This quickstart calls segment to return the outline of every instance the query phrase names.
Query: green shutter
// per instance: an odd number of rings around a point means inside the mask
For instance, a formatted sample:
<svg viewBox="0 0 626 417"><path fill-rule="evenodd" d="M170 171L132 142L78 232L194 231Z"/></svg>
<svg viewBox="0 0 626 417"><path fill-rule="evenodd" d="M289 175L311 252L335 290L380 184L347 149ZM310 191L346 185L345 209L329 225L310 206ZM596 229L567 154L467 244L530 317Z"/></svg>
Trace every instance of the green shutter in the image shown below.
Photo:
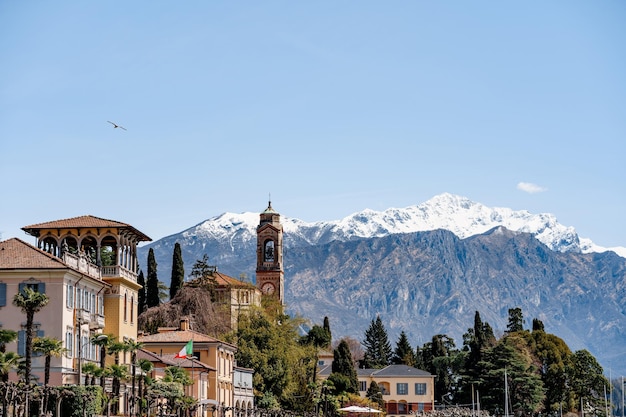
<svg viewBox="0 0 626 417"><path fill-rule="evenodd" d="M21 330L19 331L18 332L18 342L17 353L21 356L25 356L25 350L26 334L25 330Z"/></svg>
<svg viewBox="0 0 626 417"><path fill-rule="evenodd" d="M0 307L5 306L6 306L6 283L0 283Z"/></svg>

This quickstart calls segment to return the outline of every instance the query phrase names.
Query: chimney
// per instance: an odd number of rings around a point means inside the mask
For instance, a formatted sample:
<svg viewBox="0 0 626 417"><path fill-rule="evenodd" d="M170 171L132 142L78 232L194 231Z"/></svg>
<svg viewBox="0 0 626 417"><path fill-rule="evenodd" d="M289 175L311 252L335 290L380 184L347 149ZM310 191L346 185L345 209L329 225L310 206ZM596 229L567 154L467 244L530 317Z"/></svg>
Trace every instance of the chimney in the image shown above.
<svg viewBox="0 0 626 417"><path fill-rule="evenodd" d="M189 318L181 318L180 323L180 329L181 331L186 330L190 330Z"/></svg>

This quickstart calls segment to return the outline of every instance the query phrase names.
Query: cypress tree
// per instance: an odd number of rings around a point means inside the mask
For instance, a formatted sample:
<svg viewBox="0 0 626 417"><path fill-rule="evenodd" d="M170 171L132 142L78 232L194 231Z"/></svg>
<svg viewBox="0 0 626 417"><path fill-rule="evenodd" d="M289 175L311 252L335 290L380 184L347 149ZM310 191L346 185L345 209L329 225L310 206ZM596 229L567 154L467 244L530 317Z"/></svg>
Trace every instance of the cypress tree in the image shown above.
<svg viewBox="0 0 626 417"><path fill-rule="evenodd" d="M180 244L176 242L174 247L172 264L171 279L169 291L170 295L170 300L174 298L182 286L184 281L184 265L182 257L181 248Z"/></svg>
<svg viewBox="0 0 626 417"><path fill-rule="evenodd" d="M149 250L147 266L148 267L146 287L146 305L148 308L157 306L160 304L159 291L159 283L157 273L157 265L154 254L153 248L150 248Z"/></svg>
<svg viewBox="0 0 626 417"><path fill-rule="evenodd" d="M342 339L337 347L333 352L332 373L336 375L330 379L336 382L341 380L341 384L346 386L336 386L340 391L343 390L346 392L358 393L358 379L352 358L349 346L346 341ZM338 377L339 374L343 377Z"/></svg>
<svg viewBox="0 0 626 417"><path fill-rule="evenodd" d="M138 291L138 316L142 314L146 309L146 285L144 276L142 270L139 271L138 280L138 284L142 286L141 287Z"/></svg>
<svg viewBox="0 0 626 417"><path fill-rule="evenodd" d="M323 325L323 329L327 332L329 341L333 341L332 340L332 333L330 328L329 319L326 315L324 318ZM330 342L329 343L330 346Z"/></svg>

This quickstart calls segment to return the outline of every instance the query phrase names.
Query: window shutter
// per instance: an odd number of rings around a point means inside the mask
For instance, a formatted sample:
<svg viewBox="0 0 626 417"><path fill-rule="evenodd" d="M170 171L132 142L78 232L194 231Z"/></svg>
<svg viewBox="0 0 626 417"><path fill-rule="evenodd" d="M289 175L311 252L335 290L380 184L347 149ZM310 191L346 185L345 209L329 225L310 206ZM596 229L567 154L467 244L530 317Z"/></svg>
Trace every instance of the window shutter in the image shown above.
<svg viewBox="0 0 626 417"><path fill-rule="evenodd" d="M26 334L25 330L21 330L19 331L18 332L18 342L17 353L21 356L25 356L25 344Z"/></svg>
<svg viewBox="0 0 626 417"><path fill-rule="evenodd" d="M45 283L38 283L37 291L42 294L45 294Z"/></svg>
<svg viewBox="0 0 626 417"><path fill-rule="evenodd" d="M6 283L0 283L0 307L5 306L6 306Z"/></svg>
<svg viewBox="0 0 626 417"><path fill-rule="evenodd" d="M24 288L27 285L24 283L19 283L18 288L18 292L22 292Z"/></svg>

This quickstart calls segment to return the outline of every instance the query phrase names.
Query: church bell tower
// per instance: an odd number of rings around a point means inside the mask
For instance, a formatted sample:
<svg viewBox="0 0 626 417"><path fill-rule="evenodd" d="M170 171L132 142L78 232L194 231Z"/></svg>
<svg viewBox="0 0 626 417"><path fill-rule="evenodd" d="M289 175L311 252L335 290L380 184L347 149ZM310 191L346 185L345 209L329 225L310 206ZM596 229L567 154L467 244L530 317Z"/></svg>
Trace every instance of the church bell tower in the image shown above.
<svg viewBox="0 0 626 417"><path fill-rule="evenodd" d="M276 297L284 305L284 282L283 259L283 228L280 222L280 214L273 209L269 200L268 206L260 215L260 222L257 228L257 252L256 285L261 291L264 297Z"/></svg>

